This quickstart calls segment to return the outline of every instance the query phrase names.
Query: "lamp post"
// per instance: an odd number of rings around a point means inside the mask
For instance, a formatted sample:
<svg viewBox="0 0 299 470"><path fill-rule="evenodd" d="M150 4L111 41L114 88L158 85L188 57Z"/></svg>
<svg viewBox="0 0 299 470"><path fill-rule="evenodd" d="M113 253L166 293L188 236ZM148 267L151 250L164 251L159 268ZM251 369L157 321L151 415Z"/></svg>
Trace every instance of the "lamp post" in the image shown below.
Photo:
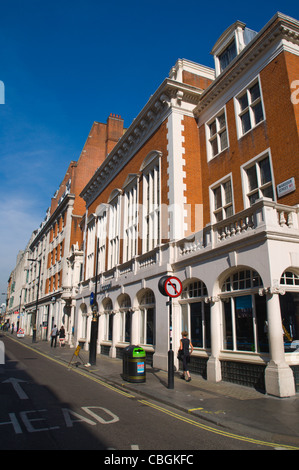
<svg viewBox="0 0 299 470"><path fill-rule="evenodd" d="M34 259L29 259L28 257L28 261L36 262L39 263L38 285L37 290L36 303L35 312L33 315L32 322L33 330L32 343L35 343L36 341L36 323L38 306L39 294L40 281L41 267L41 258L40 260Z"/></svg>

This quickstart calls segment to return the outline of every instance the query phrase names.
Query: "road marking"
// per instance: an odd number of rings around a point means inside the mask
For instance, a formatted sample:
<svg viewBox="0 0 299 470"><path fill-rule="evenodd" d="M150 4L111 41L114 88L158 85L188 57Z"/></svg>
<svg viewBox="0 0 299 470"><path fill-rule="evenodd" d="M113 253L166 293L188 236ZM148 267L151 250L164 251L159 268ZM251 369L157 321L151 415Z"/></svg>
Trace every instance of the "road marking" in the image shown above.
<svg viewBox="0 0 299 470"><path fill-rule="evenodd" d="M212 433L216 434L233 439L239 440L259 445L277 448L292 450L299 450L299 448L292 446L280 444L267 442L234 434L229 432L217 429L207 425L201 424L187 417L184 417L174 412L162 407L147 401L148 400L137 400L143 404L175 418L179 420Z"/></svg>
<svg viewBox="0 0 299 470"><path fill-rule="evenodd" d="M240 440L242 441L264 446L271 447L278 449L299 450L299 447L292 446L262 441L238 435L217 429L197 422L186 417L183 417L173 412L152 403L146 400L139 400L137 401L145 405L153 408L160 412L167 414L179 420L190 424L194 426L205 430L209 432L233 439ZM92 376L78 369L74 369L73 372L83 376L95 382L120 394L129 398L136 398L134 395L124 392L119 389ZM14 341L44 357L63 366L63 367L68 368L67 364L53 358L31 347L12 338L8 338Z"/></svg>
<svg viewBox="0 0 299 470"><path fill-rule="evenodd" d="M46 354L41 352L34 348L30 346L20 342L12 338L8 338L15 342L47 359L60 365L67 369L68 369L68 371L76 373L85 377L103 386L120 394L129 398L135 398L135 395L133 395L127 392L121 390L95 377L94 377L88 373L81 370L77 368L75 369L69 369L67 364Z"/></svg>
<svg viewBox="0 0 299 470"><path fill-rule="evenodd" d="M2 382L3 383L10 383L12 384L14 389L18 396L21 400L25 400L29 398L28 397L26 393L23 390L20 385L21 382L25 382L24 380L18 379L12 377Z"/></svg>

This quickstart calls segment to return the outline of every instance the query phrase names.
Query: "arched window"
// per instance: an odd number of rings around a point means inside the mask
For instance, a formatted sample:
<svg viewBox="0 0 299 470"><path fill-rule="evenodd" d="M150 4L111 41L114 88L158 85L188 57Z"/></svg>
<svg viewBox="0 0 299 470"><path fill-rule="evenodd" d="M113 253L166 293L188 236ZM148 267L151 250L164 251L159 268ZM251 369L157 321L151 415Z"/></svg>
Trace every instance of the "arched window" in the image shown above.
<svg viewBox="0 0 299 470"><path fill-rule="evenodd" d="M103 304L104 313L105 317L104 332L104 340L107 341L112 341L113 327L113 316L114 318L113 311L113 307L112 302L110 298L106 298L108 299L104 299Z"/></svg>
<svg viewBox="0 0 299 470"><path fill-rule="evenodd" d="M120 341L130 343L131 339L131 301L130 297L126 294L124 294L121 299L119 304L120 314Z"/></svg>
<svg viewBox="0 0 299 470"><path fill-rule="evenodd" d="M285 352L291 353L296 351L299 352L299 276L291 270L287 270L281 275L280 283L286 293L279 296L280 300L281 315L282 321L282 326L284 334L284 346Z"/></svg>
<svg viewBox="0 0 299 470"><path fill-rule="evenodd" d="M155 345L155 299L154 294L151 290L147 289L142 295L139 302L140 308L140 343L146 345Z"/></svg>
<svg viewBox="0 0 299 470"><path fill-rule="evenodd" d="M181 305L182 331L187 330L194 347L198 348L209 349L211 346L210 323L210 304L205 303L205 298L207 295L207 290L206 285L201 281L195 280L189 282L184 288L181 297Z"/></svg>
<svg viewBox="0 0 299 470"><path fill-rule="evenodd" d="M296 274L290 271L285 271L282 276L280 282L281 285L292 286L299 286L299 276Z"/></svg>
<svg viewBox="0 0 299 470"><path fill-rule="evenodd" d="M264 352L268 352L269 350L267 330L268 331L266 297L259 295L259 290L263 285L260 275L256 271L249 269L244 270L239 270L231 274L223 283L221 296L223 305L223 318L222 322L223 328L223 349L239 351Z"/></svg>

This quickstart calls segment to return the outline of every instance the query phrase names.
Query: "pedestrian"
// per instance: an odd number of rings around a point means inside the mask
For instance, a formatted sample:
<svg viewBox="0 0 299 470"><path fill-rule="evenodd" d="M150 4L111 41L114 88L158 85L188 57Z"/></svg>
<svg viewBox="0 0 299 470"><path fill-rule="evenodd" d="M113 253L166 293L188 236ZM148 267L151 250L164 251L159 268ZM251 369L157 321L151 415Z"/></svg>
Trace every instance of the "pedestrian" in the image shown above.
<svg viewBox="0 0 299 470"><path fill-rule="evenodd" d="M12 323L11 334L15 333L14 332L14 323Z"/></svg>
<svg viewBox="0 0 299 470"><path fill-rule="evenodd" d="M51 347L53 347L53 343L54 343L54 347L56 347L58 331L58 329L55 324L51 332Z"/></svg>
<svg viewBox="0 0 299 470"><path fill-rule="evenodd" d="M192 354L193 350L193 346L191 342L187 337L188 336L188 332L183 330L182 334L182 338L180 341L180 348L183 352L182 361L183 359L183 373L181 377L184 381L187 374L187 378L186 381L190 383L191 379L189 368L190 356ZM191 352L190 350L191 347Z"/></svg>
<svg viewBox="0 0 299 470"><path fill-rule="evenodd" d="M65 337L65 330L63 325L62 325L59 332L59 342L60 346L64 345Z"/></svg>

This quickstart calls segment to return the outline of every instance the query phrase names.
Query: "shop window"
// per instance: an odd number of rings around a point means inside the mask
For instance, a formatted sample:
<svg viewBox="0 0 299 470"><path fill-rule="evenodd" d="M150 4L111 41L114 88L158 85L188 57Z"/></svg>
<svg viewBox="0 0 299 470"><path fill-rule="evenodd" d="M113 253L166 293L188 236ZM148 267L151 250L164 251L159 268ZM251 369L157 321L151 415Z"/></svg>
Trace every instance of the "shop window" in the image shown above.
<svg viewBox="0 0 299 470"><path fill-rule="evenodd" d="M140 303L140 344L153 345L155 344L155 298L153 292L149 290L147 290L142 297Z"/></svg>
<svg viewBox="0 0 299 470"><path fill-rule="evenodd" d="M225 281L222 287L222 292L229 292L232 294L222 299L223 309L222 323L223 327L223 349L238 351L265 352L269 352L268 338L266 298L258 295L258 289L262 286L262 282L258 273L253 270L243 270L230 275Z"/></svg>
<svg viewBox="0 0 299 470"><path fill-rule="evenodd" d="M193 282L190 282L184 289L181 296L182 300L186 300L188 301L181 304L182 331L186 330L189 332L190 338L194 347L197 348L209 349L211 346L210 319L210 305L205 302L204 296L207 296L207 289L204 283L200 281Z"/></svg>
<svg viewBox="0 0 299 470"><path fill-rule="evenodd" d="M299 293L286 292L285 295L280 295L280 304L281 310L282 324L284 339L284 346L285 352L291 353L297 351L295 352L299 352Z"/></svg>
<svg viewBox="0 0 299 470"><path fill-rule="evenodd" d="M104 340L107 341L112 341L113 325L113 312L112 314L113 308L111 299L106 299L103 303L104 313L105 317L104 334Z"/></svg>
<svg viewBox="0 0 299 470"><path fill-rule="evenodd" d="M261 278L257 272L253 270L241 270L229 276L225 281L222 286L222 292L228 292L254 288L261 287L263 286Z"/></svg>
<svg viewBox="0 0 299 470"><path fill-rule="evenodd" d="M299 276L294 273L289 271L285 271L282 276L280 282L281 285L288 285L295 286L299 286Z"/></svg>
<svg viewBox="0 0 299 470"><path fill-rule="evenodd" d="M131 301L129 296L125 294L121 301L120 306L120 341L130 343L131 339Z"/></svg>

